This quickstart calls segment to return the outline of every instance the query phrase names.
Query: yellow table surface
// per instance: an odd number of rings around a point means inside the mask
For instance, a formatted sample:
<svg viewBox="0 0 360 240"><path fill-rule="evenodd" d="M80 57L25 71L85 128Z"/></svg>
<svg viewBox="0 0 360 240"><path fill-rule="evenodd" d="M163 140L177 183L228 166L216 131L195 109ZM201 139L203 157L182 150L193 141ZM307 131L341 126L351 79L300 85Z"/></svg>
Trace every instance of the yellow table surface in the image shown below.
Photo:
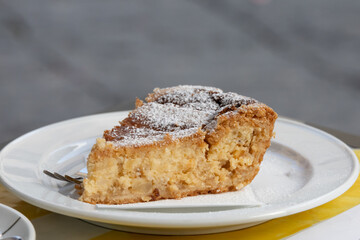
<svg viewBox="0 0 360 240"><path fill-rule="evenodd" d="M224 240L229 239L280 239L291 235L301 230L309 227L319 222L339 214L359 204L360 204L360 176L349 190L339 197L327 203L315 208L296 214L272 220L256 226L245 229L224 233L193 236L164 236L137 234L111 230L92 225L82 220L65 216L47 211L27 203L21 200L0 185L0 202L16 209L21 212L30 219L34 226L36 231L37 239L80 239L94 239L98 240L113 239L159 239L205 239L209 240L214 239L220 239ZM360 149L354 150L360 161Z"/></svg>

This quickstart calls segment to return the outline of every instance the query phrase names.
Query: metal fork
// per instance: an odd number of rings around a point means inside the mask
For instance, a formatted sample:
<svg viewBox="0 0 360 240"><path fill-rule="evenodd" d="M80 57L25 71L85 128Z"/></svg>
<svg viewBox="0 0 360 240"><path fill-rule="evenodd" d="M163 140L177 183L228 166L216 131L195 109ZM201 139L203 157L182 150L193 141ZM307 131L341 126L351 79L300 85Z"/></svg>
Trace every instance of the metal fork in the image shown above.
<svg viewBox="0 0 360 240"><path fill-rule="evenodd" d="M53 172L53 173L46 170L43 170L43 173L50 177L54 178L55 179L71 183L80 184L83 182L83 177L72 177L68 175L62 175L56 172Z"/></svg>

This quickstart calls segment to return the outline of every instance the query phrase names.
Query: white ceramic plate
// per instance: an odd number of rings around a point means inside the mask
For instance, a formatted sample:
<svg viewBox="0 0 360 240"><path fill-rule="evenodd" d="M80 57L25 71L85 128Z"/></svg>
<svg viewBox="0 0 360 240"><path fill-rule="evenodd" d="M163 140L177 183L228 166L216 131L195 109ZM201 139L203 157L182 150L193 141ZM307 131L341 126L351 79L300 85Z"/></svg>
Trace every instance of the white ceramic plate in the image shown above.
<svg viewBox="0 0 360 240"><path fill-rule="evenodd" d="M249 186L259 201L266 203L259 207L194 208L190 209L146 209L130 210L98 209L92 205L78 201L72 186L52 179L42 173L44 169L65 173L72 174L85 167L85 159L97 137L101 136L104 129L110 129L122 119L127 116L127 112L116 112L104 114L94 115L65 121L47 126L31 132L13 141L4 148L0 155L0 170L1 182L11 191L27 202L51 211L96 222L100 225L111 224L113 228L129 231L159 234L198 234L219 232L232 230L250 226L272 219L296 213L318 206L331 200L345 192L355 181L359 172L359 163L353 151L342 142L334 137L326 133L298 122L282 119L278 119L275 127L276 137L265 155L259 174Z"/></svg>
<svg viewBox="0 0 360 240"><path fill-rule="evenodd" d="M3 233L2 237L5 238L15 236L20 236L22 239L27 240L35 240L35 231L33 226L29 220L22 214L14 209L2 204L0 204L0 239L2 239L1 237L1 233Z"/></svg>

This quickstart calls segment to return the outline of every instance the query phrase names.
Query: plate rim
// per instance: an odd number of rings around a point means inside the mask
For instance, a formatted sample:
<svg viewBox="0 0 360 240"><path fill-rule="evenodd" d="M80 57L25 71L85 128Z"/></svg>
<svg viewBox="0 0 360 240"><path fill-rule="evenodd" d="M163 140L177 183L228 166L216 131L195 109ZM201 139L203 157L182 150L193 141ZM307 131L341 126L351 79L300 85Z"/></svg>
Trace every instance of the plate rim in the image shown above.
<svg viewBox="0 0 360 240"><path fill-rule="evenodd" d="M275 212L269 212L260 216L254 216L244 219L222 219L221 222L213 221L204 221L200 223L188 222L189 223L170 222L166 219L158 219L154 222L137 217L123 219L119 219L119 215L104 217L102 213L97 214L85 213L81 210L71 208L52 204L46 201L32 197L18 191L0 175L0 182L8 189L17 196L27 202L39 207L68 216L81 218L89 220L120 225L131 226L138 226L150 228L205 228L217 226L228 226L268 220L290 215L310 209L321 205L340 196L352 186L356 180L359 174L359 162L355 154L352 149L339 139L328 133L316 128L295 120L279 117L277 122L283 122L298 126L304 127L321 135L333 141L344 149L350 156L352 160L353 168L350 175L341 185L329 192L318 197L286 208ZM0 174L2 170L3 154L10 147L23 139L28 137L38 132L55 126L95 117L102 117L127 113L130 111L117 111L115 112L103 113L84 116L53 123L31 131L15 139L6 145L0 152Z"/></svg>
<svg viewBox="0 0 360 240"><path fill-rule="evenodd" d="M0 204L0 208L6 209L8 211L18 216L23 220L24 220L25 224L29 231L29 240L35 240L36 238L36 232L34 227L30 220L23 214L17 210L5 204L1 203Z"/></svg>

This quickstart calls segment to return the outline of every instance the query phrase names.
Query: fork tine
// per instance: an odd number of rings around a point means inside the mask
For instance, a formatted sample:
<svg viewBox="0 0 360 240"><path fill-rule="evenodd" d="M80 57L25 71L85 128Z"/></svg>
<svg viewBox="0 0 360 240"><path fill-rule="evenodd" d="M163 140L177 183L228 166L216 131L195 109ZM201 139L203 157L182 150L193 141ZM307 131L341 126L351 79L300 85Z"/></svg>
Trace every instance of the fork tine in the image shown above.
<svg viewBox="0 0 360 240"><path fill-rule="evenodd" d="M60 180L66 181L67 182L71 182L71 181L67 179L62 175L56 172L53 173L55 177L56 177Z"/></svg>
<svg viewBox="0 0 360 240"><path fill-rule="evenodd" d="M65 178L61 175L55 172L53 173L46 170L43 170L43 174L44 173L50 177L55 178L53 179L64 181L69 182L68 180L64 179Z"/></svg>
<svg viewBox="0 0 360 240"><path fill-rule="evenodd" d="M52 173L46 170L43 170L43 173L50 177L55 179L59 180L61 179L59 179Z"/></svg>
<svg viewBox="0 0 360 240"><path fill-rule="evenodd" d="M68 180L77 184L81 184L82 182L82 178L75 178L68 176L70 175L65 175L65 178Z"/></svg>
<svg viewBox="0 0 360 240"><path fill-rule="evenodd" d="M43 170L43 173L50 177L51 177L58 180L65 181L70 183L81 184L83 179L84 178L80 177L74 178L68 175L66 175L64 176L56 172L53 172L53 173L46 170Z"/></svg>

